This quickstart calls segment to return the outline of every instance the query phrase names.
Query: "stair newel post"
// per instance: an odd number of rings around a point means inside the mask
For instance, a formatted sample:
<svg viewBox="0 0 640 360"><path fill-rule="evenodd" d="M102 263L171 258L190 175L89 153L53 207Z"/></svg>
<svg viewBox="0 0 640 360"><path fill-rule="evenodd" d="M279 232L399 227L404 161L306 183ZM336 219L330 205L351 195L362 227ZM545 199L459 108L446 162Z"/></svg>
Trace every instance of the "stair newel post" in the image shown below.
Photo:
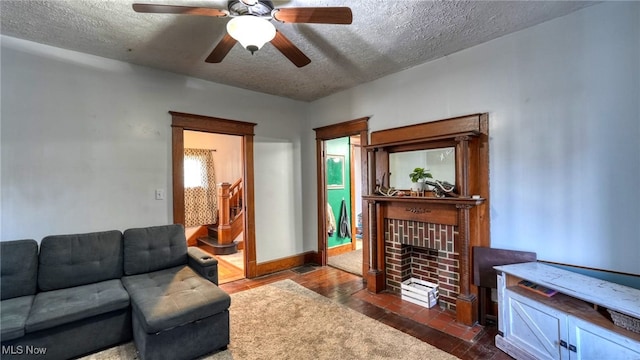
<svg viewBox="0 0 640 360"><path fill-rule="evenodd" d="M225 182L218 186L218 206L219 210L218 231L218 240L219 244L230 244L233 240L231 236L230 213L230 190L231 184Z"/></svg>

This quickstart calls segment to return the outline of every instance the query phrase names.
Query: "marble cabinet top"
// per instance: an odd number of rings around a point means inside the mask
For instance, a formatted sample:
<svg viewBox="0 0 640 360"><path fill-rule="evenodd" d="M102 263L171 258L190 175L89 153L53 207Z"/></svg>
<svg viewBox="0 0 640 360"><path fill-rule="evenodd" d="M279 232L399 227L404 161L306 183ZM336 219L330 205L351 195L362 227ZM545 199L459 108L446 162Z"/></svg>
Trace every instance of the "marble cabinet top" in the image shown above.
<svg viewBox="0 0 640 360"><path fill-rule="evenodd" d="M573 297L623 313L640 319L640 290L591 277L537 262L497 266L494 267L497 271L525 279Z"/></svg>

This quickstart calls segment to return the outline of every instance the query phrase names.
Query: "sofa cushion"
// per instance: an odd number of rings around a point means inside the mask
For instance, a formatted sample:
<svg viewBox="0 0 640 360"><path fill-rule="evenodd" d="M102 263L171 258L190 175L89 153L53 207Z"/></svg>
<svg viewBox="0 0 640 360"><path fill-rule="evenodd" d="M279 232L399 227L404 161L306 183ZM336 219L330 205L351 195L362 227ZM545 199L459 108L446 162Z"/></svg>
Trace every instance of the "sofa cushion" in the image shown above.
<svg viewBox="0 0 640 360"><path fill-rule="evenodd" d="M41 243L40 248L38 283L40 290L47 291L72 287L113 279L119 279L123 273L123 262L122 233L116 229L112 231L98 232L82 234L49 236L44 238Z"/></svg>
<svg viewBox="0 0 640 360"><path fill-rule="evenodd" d="M129 229L124 232L124 271L125 275L131 275L140 274L187 264L187 243L183 226L179 224L171 225L159 226L143 228Z"/></svg>
<svg viewBox="0 0 640 360"><path fill-rule="evenodd" d="M138 316L144 330L148 333L155 333L211 316L227 310L230 305L230 296L214 284L200 276L188 266L181 266L154 272L131 276L125 276L122 280L125 287L130 294L134 316Z"/></svg>
<svg viewBox="0 0 640 360"><path fill-rule="evenodd" d="M0 314L0 325L1 333L0 337L2 341L6 341L22 337L25 332L25 324L34 299L34 295L28 295L4 300L0 302L1 313Z"/></svg>
<svg viewBox="0 0 640 360"><path fill-rule="evenodd" d="M31 239L25 240L4 241L0 242L0 274L1 278L0 285L0 298L3 300L11 298L35 294L37 285L38 257L38 245L36 241Z"/></svg>
<svg viewBox="0 0 640 360"><path fill-rule="evenodd" d="M50 328L60 325L121 309L129 307L130 298L119 279L115 279L76 287L37 293L35 297L31 312L27 320L26 327L27 333Z"/></svg>

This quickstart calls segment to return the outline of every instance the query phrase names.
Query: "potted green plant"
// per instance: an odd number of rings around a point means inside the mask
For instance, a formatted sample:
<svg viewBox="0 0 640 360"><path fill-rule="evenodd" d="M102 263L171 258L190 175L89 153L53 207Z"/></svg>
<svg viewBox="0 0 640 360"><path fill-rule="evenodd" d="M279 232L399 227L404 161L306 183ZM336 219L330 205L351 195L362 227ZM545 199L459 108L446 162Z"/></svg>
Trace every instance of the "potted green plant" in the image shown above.
<svg viewBox="0 0 640 360"><path fill-rule="evenodd" d="M432 174L428 172L427 171L426 169L417 167L409 175L410 178L413 183L413 187L412 190L420 192L424 190L424 179L428 178L432 178Z"/></svg>

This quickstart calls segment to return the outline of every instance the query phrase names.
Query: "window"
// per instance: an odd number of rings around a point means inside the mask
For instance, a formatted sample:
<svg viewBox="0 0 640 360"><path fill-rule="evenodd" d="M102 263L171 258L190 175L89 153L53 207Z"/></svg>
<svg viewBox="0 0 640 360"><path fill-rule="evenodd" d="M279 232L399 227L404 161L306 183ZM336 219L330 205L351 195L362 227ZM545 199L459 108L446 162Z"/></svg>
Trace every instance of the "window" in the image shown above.
<svg viewBox="0 0 640 360"><path fill-rule="evenodd" d="M203 180L204 177L203 170L205 166L200 159L191 157L185 156L184 163L184 184L185 188L204 187Z"/></svg>
<svg viewBox="0 0 640 360"><path fill-rule="evenodd" d="M217 194L212 151L207 149L196 149L184 148L184 174L185 218L185 226L194 226L212 224L216 223L218 215Z"/></svg>

